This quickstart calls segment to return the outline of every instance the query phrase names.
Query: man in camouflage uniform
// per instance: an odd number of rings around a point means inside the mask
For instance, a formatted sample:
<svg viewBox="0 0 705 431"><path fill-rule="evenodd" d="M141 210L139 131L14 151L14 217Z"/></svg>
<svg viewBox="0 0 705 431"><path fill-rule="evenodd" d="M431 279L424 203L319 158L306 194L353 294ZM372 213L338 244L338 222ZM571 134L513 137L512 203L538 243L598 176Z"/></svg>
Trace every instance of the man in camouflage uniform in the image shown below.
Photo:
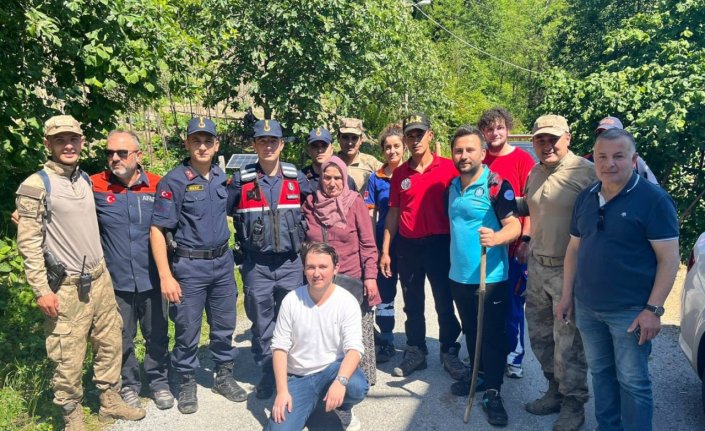
<svg viewBox="0 0 705 431"><path fill-rule="evenodd" d="M367 183L370 175L381 168L382 163L373 156L359 151L363 140L364 129L362 120L353 118L343 118L340 122L337 135L341 150L337 155L347 164L349 177L353 179L357 190L362 194L367 190Z"/></svg>
<svg viewBox="0 0 705 431"><path fill-rule="evenodd" d="M78 167L80 152L85 141L80 125L73 117L62 115L50 118L46 123L44 144L51 155L43 170L30 176L20 186L17 192L18 226L18 249L24 259L26 277L36 296L39 308L46 316L45 327L47 354L56 365L52 381L54 393L54 403L62 409L67 430L84 430L81 402L83 395L81 380L87 341L91 340L94 350L94 382L100 391L100 418L139 420L145 416L145 409L127 406L120 397L121 335L122 321L118 312L110 276L105 266L99 235L94 199L88 178ZM48 250L58 262L65 266L65 277L55 286L49 286L44 255Z"/></svg>
<svg viewBox="0 0 705 431"><path fill-rule="evenodd" d="M596 181L593 164L569 151L571 135L566 119L556 115L545 115L536 120L532 132L532 140L535 152L540 161L530 172L523 198L517 198L520 216L531 215L531 236L517 248L517 255L528 257L526 315L532 349L538 360L550 386L543 397L526 404L526 411L536 415L545 415L561 412L554 426L554 431L577 431L584 422L584 404L588 399L586 359L581 338L573 321L564 324L553 317L553 309L561 300L563 277L563 261L569 239L569 230L573 206L578 194L585 188Z"/></svg>

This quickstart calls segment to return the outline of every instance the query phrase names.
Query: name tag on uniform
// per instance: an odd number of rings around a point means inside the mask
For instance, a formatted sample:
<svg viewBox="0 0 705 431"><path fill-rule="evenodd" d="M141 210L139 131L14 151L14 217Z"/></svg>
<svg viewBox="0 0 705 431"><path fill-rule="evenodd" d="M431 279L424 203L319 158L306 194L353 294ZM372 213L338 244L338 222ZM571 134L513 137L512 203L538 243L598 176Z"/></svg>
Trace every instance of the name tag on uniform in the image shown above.
<svg viewBox="0 0 705 431"><path fill-rule="evenodd" d="M195 184L187 186L186 190L187 192L202 191L204 190L204 185L200 184Z"/></svg>
<svg viewBox="0 0 705 431"><path fill-rule="evenodd" d="M286 197L289 200L294 200L299 198L299 195L293 194L287 194Z"/></svg>

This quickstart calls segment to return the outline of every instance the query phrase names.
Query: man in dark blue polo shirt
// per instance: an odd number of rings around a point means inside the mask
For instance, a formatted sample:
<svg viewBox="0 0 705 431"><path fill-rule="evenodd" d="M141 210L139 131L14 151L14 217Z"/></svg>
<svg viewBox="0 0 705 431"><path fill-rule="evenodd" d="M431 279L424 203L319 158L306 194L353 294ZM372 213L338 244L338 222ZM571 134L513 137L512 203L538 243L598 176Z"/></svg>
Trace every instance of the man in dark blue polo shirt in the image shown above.
<svg viewBox="0 0 705 431"><path fill-rule="evenodd" d="M591 372L595 394L595 412L599 430L633 430L648 431L652 429L653 399L648 369L651 341L660 331L660 318L664 313L663 305L672 287L679 265L678 241L679 233L675 206L669 194L633 172L633 165L637 157L633 135L623 130L613 129L600 134L594 146L595 168L599 182L589 187L578 196L574 208L570 232L571 236L565 256L563 294L555 311L557 319L567 324L575 307L576 324L582 336L587 362Z"/></svg>
<svg viewBox="0 0 705 431"><path fill-rule="evenodd" d="M175 345L172 352L172 366L180 376L181 383L178 404L179 411L184 414L195 413L198 408L196 390L195 372L199 364L197 353L203 310L207 312L210 329L209 348L216 366L216 375L212 390L235 402L246 401L247 393L235 381L232 373L236 351L232 343L236 320L236 307L237 291L234 276L234 260L229 245L230 232L227 225L226 206L228 193L226 174L211 161L219 148L214 122L209 119L197 116L188 122L185 146L190 156L163 178L157 188L150 238L154 259L159 272L162 295L170 304L169 313L175 324ZM168 256L168 248L171 252L171 262Z"/></svg>
<svg viewBox="0 0 705 431"><path fill-rule="evenodd" d="M168 360L168 327L156 271L149 247L149 236L156 189L160 176L144 171L140 165L142 154L137 136L129 131L117 130L108 134L105 153L109 169L91 177L103 251L112 280L117 304L123 321L122 340L122 383L121 396L126 403L134 407L140 407L139 395L141 388L140 370L135 353L134 339L139 325L146 344L144 368L156 406L160 409L170 409L174 403L167 378Z"/></svg>
<svg viewBox="0 0 705 431"><path fill-rule="evenodd" d="M306 151L311 160L311 164L303 168L301 172L307 180L307 184L302 184L302 202L305 201L306 197L314 193L318 190L322 165L330 159L333 154L332 137L329 131L324 127L316 127L310 131L307 141ZM351 190L358 191L354 181L352 177L348 176L348 185Z"/></svg>

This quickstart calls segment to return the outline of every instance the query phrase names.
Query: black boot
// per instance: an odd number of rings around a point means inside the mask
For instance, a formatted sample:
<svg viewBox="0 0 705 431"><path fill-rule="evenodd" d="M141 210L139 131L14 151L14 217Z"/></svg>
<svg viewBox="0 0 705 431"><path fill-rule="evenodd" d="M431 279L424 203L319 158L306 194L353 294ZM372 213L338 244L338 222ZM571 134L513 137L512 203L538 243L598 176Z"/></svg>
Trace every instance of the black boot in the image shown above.
<svg viewBox="0 0 705 431"><path fill-rule="evenodd" d="M190 414L195 413L198 409L197 394L197 390L195 376L194 374L183 374L180 378L180 391L178 397L178 410L183 414Z"/></svg>
<svg viewBox="0 0 705 431"><path fill-rule="evenodd" d="M272 397L274 392L275 386L275 380L273 368L272 364L271 359L266 360L262 367L263 374L259 383L256 388L256 397L259 399L268 399Z"/></svg>
<svg viewBox="0 0 705 431"><path fill-rule="evenodd" d="M213 392L222 395L229 400L235 402L242 402L247 400L247 393L235 380L232 373L233 367L233 363L226 363L216 365L216 374L213 388L212 389Z"/></svg>

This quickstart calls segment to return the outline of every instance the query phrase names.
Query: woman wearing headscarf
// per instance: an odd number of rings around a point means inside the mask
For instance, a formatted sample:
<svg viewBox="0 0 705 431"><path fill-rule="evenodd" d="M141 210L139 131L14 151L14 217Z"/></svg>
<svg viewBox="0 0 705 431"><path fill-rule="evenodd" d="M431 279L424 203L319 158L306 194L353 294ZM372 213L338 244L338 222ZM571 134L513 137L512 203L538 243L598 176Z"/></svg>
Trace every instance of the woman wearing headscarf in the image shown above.
<svg viewBox="0 0 705 431"><path fill-rule="evenodd" d="M381 302L377 286L377 266L378 256L373 233L373 228L367 207L360 195L348 188L347 167L340 158L334 156L323 164L319 188L314 194L309 196L301 209L308 223L307 242L326 242L335 248L339 256L339 274L362 280L364 288L364 297L361 305L363 338L365 352L360 365L367 378L370 385L374 385L376 381L376 371L374 337L374 318L373 307Z"/></svg>

